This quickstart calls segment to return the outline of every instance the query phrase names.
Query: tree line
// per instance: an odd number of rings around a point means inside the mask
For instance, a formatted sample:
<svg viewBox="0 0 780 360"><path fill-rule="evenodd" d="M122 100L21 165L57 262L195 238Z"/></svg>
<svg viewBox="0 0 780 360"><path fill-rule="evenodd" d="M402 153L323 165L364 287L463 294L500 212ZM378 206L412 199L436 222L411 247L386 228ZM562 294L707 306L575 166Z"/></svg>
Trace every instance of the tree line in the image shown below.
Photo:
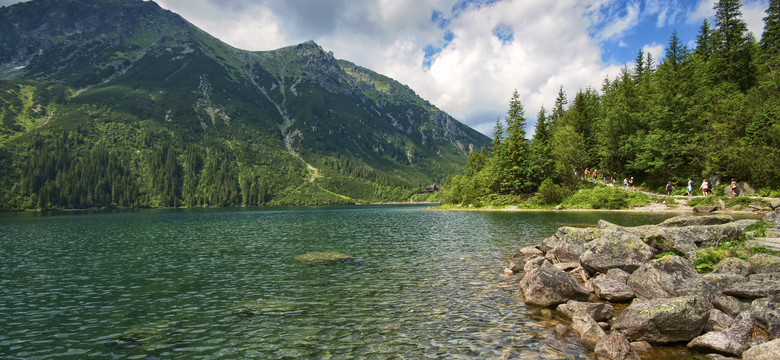
<svg viewBox="0 0 780 360"><path fill-rule="evenodd" d="M780 189L780 39L780 0L770 0L761 41L756 41L741 16L741 3L737 0L719 0L714 7L716 13L713 24L706 20L701 25L694 50L685 46L675 32L671 34L664 57L658 64L650 54L639 50L633 67L626 66L616 78L603 80L600 91L593 88L579 90L571 102L561 87L551 111L541 108L532 140L527 142L525 111L517 91L512 94L505 122L496 121L491 146L471 153L463 173L452 176L445 185L444 202L466 204L490 202L507 195L525 197L536 192L573 189L577 182L576 173L588 168L619 177L634 176L636 183L653 188L660 187L668 181L683 185L689 178L732 177L761 188Z"/></svg>

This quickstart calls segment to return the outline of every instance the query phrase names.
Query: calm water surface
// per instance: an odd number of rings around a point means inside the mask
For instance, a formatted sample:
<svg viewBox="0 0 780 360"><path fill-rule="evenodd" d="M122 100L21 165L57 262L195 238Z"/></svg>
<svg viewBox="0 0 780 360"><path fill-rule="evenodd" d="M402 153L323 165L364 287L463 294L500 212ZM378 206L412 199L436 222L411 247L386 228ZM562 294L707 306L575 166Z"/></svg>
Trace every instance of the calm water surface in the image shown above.
<svg viewBox="0 0 780 360"><path fill-rule="evenodd" d="M531 311L523 306L516 278L500 277L505 260L518 248L538 242L563 225L592 226L601 218L626 226L660 222L669 215L602 213L523 212L519 213L427 211L417 206L270 209L162 210L117 213L21 214L0 214L0 359L86 358L410 358L499 358L566 359L591 358L578 347L551 337ZM325 265L304 265L292 259L295 255L323 250L351 254L357 261Z"/></svg>

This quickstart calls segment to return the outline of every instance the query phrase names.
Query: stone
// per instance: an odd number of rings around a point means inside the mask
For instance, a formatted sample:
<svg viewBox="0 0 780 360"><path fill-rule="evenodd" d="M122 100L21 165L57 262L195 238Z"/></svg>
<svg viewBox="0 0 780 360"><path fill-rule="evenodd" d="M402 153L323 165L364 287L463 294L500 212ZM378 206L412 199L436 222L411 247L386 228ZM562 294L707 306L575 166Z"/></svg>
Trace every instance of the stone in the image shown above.
<svg viewBox="0 0 780 360"><path fill-rule="evenodd" d="M607 271L606 276L608 278L614 279L623 283L627 283L627 281L631 274L623 270L616 268L612 268Z"/></svg>
<svg viewBox="0 0 780 360"><path fill-rule="evenodd" d="M710 354L706 354L705 357L711 360L736 360L736 358L714 353Z"/></svg>
<svg viewBox="0 0 780 360"><path fill-rule="evenodd" d="M603 340L606 336L606 334L603 329L599 326L595 320L588 316L577 315L572 320L572 329L580 338L581 343L586 349L593 350L597 344Z"/></svg>
<svg viewBox="0 0 780 360"><path fill-rule="evenodd" d="M556 335L560 338L564 338L568 335L569 329L569 327L565 325L561 324L556 324L554 328L554 331Z"/></svg>
<svg viewBox="0 0 780 360"><path fill-rule="evenodd" d="M772 212L765 215L764 220L766 222L772 224L780 225L780 207L774 205L775 209L773 212ZM780 201L777 202L780 204Z"/></svg>
<svg viewBox="0 0 780 360"><path fill-rule="evenodd" d="M613 278L605 277L599 277L592 280L591 283L593 290L599 298L607 301L616 302L622 302L630 300L635 297L634 291L625 283Z"/></svg>
<svg viewBox="0 0 780 360"><path fill-rule="evenodd" d="M536 255L539 256L544 256L544 252L540 250L537 246L529 246L521 249L512 257L528 257Z"/></svg>
<svg viewBox="0 0 780 360"><path fill-rule="evenodd" d="M639 360L640 358L634 350L629 342L623 334L619 332L613 332L608 335L600 342L595 346L595 354L598 360Z"/></svg>
<svg viewBox="0 0 780 360"><path fill-rule="evenodd" d="M624 227L614 224L602 219L600 219L597 223L597 228L600 229L605 229L619 231L624 231Z"/></svg>
<svg viewBox="0 0 780 360"><path fill-rule="evenodd" d="M708 215L704 216L682 215L665 220L658 225L662 227L681 227L685 226L708 225L716 225L729 223L735 221L735 219L728 215Z"/></svg>
<svg viewBox="0 0 780 360"><path fill-rule="evenodd" d="M777 360L780 356L780 339L775 339L775 340L754 346L747 350L742 354L742 360Z"/></svg>
<svg viewBox="0 0 780 360"><path fill-rule="evenodd" d="M586 244L602 236L606 233L610 233L612 231L592 228L587 228L561 227L554 235L544 240L539 247L546 252L546 257L554 262L579 262L579 256L586 250Z"/></svg>
<svg viewBox="0 0 780 360"><path fill-rule="evenodd" d="M689 258L696 254L699 249L698 247L692 239L686 236L680 236L678 230L676 229L669 230L661 227L657 233L646 234L643 238L643 241L648 245L655 249L659 253L664 253L671 252Z"/></svg>
<svg viewBox="0 0 780 360"><path fill-rule="evenodd" d="M696 213L711 213L717 211L718 207L714 206L697 206L699 207L694 207L693 210Z"/></svg>
<svg viewBox="0 0 780 360"><path fill-rule="evenodd" d="M704 352L717 352L736 356L740 356L748 347L750 338L754 327L752 317L748 311L742 313L735 319L730 327L724 331L718 331L710 332L695 338L687 344L688 347L694 349Z"/></svg>
<svg viewBox="0 0 780 360"><path fill-rule="evenodd" d="M712 304L704 298L693 296L679 297L649 300L645 301L634 301L616 318L613 324L613 329L622 332L629 339L633 341L641 340L654 344L660 344L684 341L689 341L700 334L704 327L709 316L709 312L712 308Z"/></svg>
<svg viewBox="0 0 780 360"><path fill-rule="evenodd" d="M748 278L749 280L762 281L780 281L780 272L766 272L768 273L753 274L749 275Z"/></svg>
<svg viewBox="0 0 780 360"><path fill-rule="evenodd" d="M645 341L637 341L629 343L634 351L641 354L649 353L653 350L651 344Z"/></svg>
<svg viewBox="0 0 780 360"><path fill-rule="evenodd" d="M343 262L348 262L356 260L352 255L335 252L312 252L294 256L294 260L300 263L312 265L321 264L327 264Z"/></svg>
<svg viewBox="0 0 780 360"><path fill-rule="evenodd" d="M736 283L744 282L748 280L744 275L740 275L732 273L716 273L712 273L706 274L699 276L700 279L707 283L713 292L720 292L732 285Z"/></svg>
<svg viewBox="0 0 780 360"><path fill-rule="evenodd" d="M679 290L689 280L698 277L698 273L696 271L687 260L679 256L667 256L654 260L644 264L631 274L627 282L628 286L632 289L636 296L645 299L664 298L678 296Z"/></svg>
<svg viewBox="0 0 780 360"><path fill-rule="evenodd" d="M713 297L712 301L714 308L719 310L730 316L735 317L740 313L746 310L750 310L752 306L750 302L746 302L742 300L736 298L732 296L722 295L717 295Z"/></svg>
<svg viewBox="0 0 780 360"><path fill-rule="evenodd" d="M606 273L609 269L616 268L629 272L632 272L651 259L655 253L654 249L643 242L635 235L623 232L613 232L607 236L592 241L587 249L579 258L580 262L584 269L591 274L600 273Z"/></svg>
<svg viewBox="0 0 780 360"><path fill-rule="evenodd" d="M508 269L513 273L515 274L523 270L523 267L513 261L509 260L507 263L507 269Z"/></svg>
<svg viewBox="0 0 780 360"><path fill-rule="evenodd" d="M715 308L713 308L710 312L708 320L703 331L705 332L718 331L722 331L727 329L733 322L733 318L725 313Z"/></svg>
<svg viewBox="0 0 780 360"><path fill-rule="evenodd" d="M578 262L568 262L564 263L558 263L554 264L554 267L561 270L566 271L568 272L577 268L580 266Z"/></svg>
<svg viewBox="0 0 780 360"><path fill-rule="evenodd" d="M537 255L535 255L524 259L524 264L523 271L528 272L537 267L546 266L551 266L552 264L549 259Z"/></svg>
<svg viewBox="0 0 780 360"><path fill-rule="evenodd" d="M765 331L773 339L780 338L780 296L776 295L768 298L757 299L752 302L750 311L756 325Z"/></svg>
<svg viewBox="0 0 780 360"><path fill-rule="evenodd" d="M752 265L748 262L735 257L727 257L716 264L713 273L730 273L742 275L746 276L751 273L752 269Z"/></svg>
<svg viewBox="0 0 780 360"><path fill-rule="evenodd" d="M751 280L732 284L722 291L725 295L734 296L740 298L753 299L776 295L780 295L780 282L774 281L764 281Z"/></svg>
<svg viewBox="0 0 780 360"><path fill-rule="evenodd" d="M587 301L589 297L590 292L574 279L572 275L558 269L545 267L536 267L527 272L521 281L520 286L526 303L534 305L545 306L551 306L567 302L569 300L574 300Z"/></svg>
<svg viewBox="0 0 780 360"><path fill-rule="evenodd" d="M750 263L752 267L752 271L755 273L769 273L780 272L780 257L772 255L764 254L755 254L748 259L748 263Z"/></svg>
<svg viewBox="0 0 780 360"><path fill-rule="evenodd" d="M596 321L607 321L613 316L614 310L613 306L605 303L579 302L581 301L570 300L565 303L558 306L556 311L571 319L577 316L588 316L592 318Z"/></svg>
<svg viewBox="0 0 780 360"><path fill-rule="evenodd" d="M754 223L756 220L740 220L724 224L714 225L700 225L677 227L662 227L659 231L669 242L679 247L687 246L692 243L699 247L712 246L718 246L721 242L737 240L742 237L746 228Z"/></svg>

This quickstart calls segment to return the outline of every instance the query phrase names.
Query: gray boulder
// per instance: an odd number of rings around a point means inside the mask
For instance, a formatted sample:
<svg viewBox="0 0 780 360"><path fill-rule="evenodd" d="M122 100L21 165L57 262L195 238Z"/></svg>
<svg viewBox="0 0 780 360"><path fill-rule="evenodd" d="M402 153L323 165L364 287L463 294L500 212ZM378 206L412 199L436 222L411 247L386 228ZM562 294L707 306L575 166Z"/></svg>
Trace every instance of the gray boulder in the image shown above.
<svg viewBox="0 0 780 360"><path fill-rule="evenodd" d="M552 267L552 264L549 259L538 255L534 255L530 257L525 259L524 260L523 271L527 273L533 269L539 267Z"/></svg>
<svg viewBox="0 0 780 360"><path fill-rule="evenodd" d="M614 279L625 284L630 276L631 274L623 270L617 268L613 268L608 270L605 276L608 278Z"/></svg>
<svg viewBox="0 0 780 360"><path fill-rule="evenodd" d="M750 310L752 307L751 302L744 301L736 298L732 296L722 295L717 295L713 297L712 301L714 308L719 310L730 316L735 317L740 313L746 310Z"/></svg>
<svg viewBox="0 0 780 360"><path fill-rule="evenodd" d="M665 228L659 228L658 232L646 234L643 238L644 242L655 249L659 253L671 252L687 258L694 256L699 249L692 238L685 236L680 236L681 232L676 228L669 229Z"/></svg>
<svg viewBox="0 0 780 360"><path fill-rule="evenodd" d="M647 299L664 298L678 296L679 290L687 282L699 275L686 259L678 256L666 256L649 262L648 262L632 273L627 282L628 286L633 290L637 297Z"/></svg>
<svg viewBox="0 0 780 360"><path fill-rule="evenodd" d="M516 258L523 257L528 257L536 255L541 256L545 254L536 246L529 246L521 249L515 254L512 256Z"/></svg>
<svg viewBox="0 0 780 360"><path fill-rule="evenodd" d="M606 337L606 333L604 331L595 320L588 316L579 315L574 317L572 320L572 329L580 338L581 344L588 349L593 350L599 342L600 342Z"/></svg>
<svg viewBox="0 0 780 360"><path fill-rule="evenodd" d="M742 360L777 360L780 356L780 339L776 339L769 342L757 345L752 347L746 351L742 355Z"/></svg>
<svg viewBox="0 0 780 360"><path fill-rule="evenodd" d="M606 273L609 269L616 268L629 272L632 272L651 259L655 253L654 249L650 247L643 242L635 235L623 232L613 232L607 236L591 241L588 248L579 258L582 267L591 274L600 273Z"/></svg>
<svg viewBox="0 0 780 360"><path fill-rule="evenodd" d="M703 331L705 332L719 331L723 331L727 329L733 323L734 319L727 314L715 308L713 308L710 312L708 320Z"/></svg>
<svg viewBox="0 0 780 360"><path fill-rule="evenodd" d="M605 303L579 302L581 301L570 300L565 303L558 306L556 311L571 319L578 316L587 316L593 318L596 322L608 321L613 316L614 310L613 306Z"/></svg>
<svg viewBox="0 0 780 360"><path fill-rule="evenodd" d="M718 210L718 207L716 206L696 206L698 207L694 207L693 210L696 213L710 213L714 212Z"/></svg>
<svg viewBox="0 0 780 360"><path fill-rule="evenodd" d="M590 292L584 287L571 275L561 270L550 267L536 267L525 273L520 285L526 303L534 305L545 306L551 306L567 302L569 300L575 300L586 301L589 297Z"/></svg>
<svg viewBox="0 0 780 360"><path fill-rule="evenodd" d="M708 215L704 216L682 215L665 220L658 225L662 227L679 227L690 226L713 225L725 224L736 221L735 219L728 215Z"/></svg>
<svg viewBox="0 0 780 360"><path fill-rule="evenodd" d="M725 295L734 296L740 298L753 299L766 297L774 295L780 295L780 282L772 281L766 281L751 280L732 284L722 291Z"/></svg>
<svg viewBox="0 0 780 360"><path fill-rule="evenodd" d="M712 308L712 304L704 298L693 296L680 297L640 301L636 300L617 317L613 324L613 329L623 332L627 338L633 341L640 340L649 342L653 344L659 344L683 341L688 341L699 335L703 329L709 316L709 312Z"/></svg>
<svg viewBox="0 0 780 360"><path fill-rule="evenodd" d="M750 311L756 324L757 325L769 334L772 339L780 338L780 296L776 296L769 297L767 298L757 299L752 302Z"/></svg>
<svg viewBox="0 0 780 360"><path fill-rule="evenodd" d="M600 342L595 346L595 354L598 360L639 360L640 358L633 349L629 342L623 334L619 332L613 332L608 335Z"/></svg>
<svg viewBox="0 0 780 360"><path fill-rule="evenodd" d="M748 262L735 257L727 257L716 264L713 273L731 273L746 276L751 273L752 269L752 265Z"/></svg>
<svg viewBox="0 0 780 360"><path fill-rule="evenodd" d="M762 273L771 273L780 272L780 257L766 254L755 254L748 259L748 263L750 263L752 267L752 271L757 274Z"/></svg>
<svg viewBox="0 0 780 360"><path fill-rule="evenodd" d="M695 338L686 345L690 348L706 352L713 352L723 353L736 356L740 356L748 348L751 335L754 326L750 312L743 312L734 320L731 326L724 331L718 331L710 332Z"/></svg>
<svg viewBox="0 0 780 360"><path fill-rule="evenodd" d="M739 239L743 234L745 229L753 223L742 220L718 225L701 225L677 227L670 227L662 228L661 233L671 244L690 244L691 240L697 247L716 246L725 241L730 241Z"/></svg>
<svg viewBox="0 0 780 360"><path fill-rule="evenodd" d="M537 247L546 254L562 242L584 244L603 236L605 230L596 228L585 228L565 227L561 227L552 236L545 239Z"/></svg>
<svg viewBox="0 0 780 360"><path fill-rule="evenodd" d="M749 280L764 281L780 281L780 272L766 272L768 273L753 274L749 275L748 278Z"/></svg>
<svg viewBox="0 0 780 360"><path fill-rule="evenodd" d="M614 302L622 302L630 300L635 297L634 291L624 282L605 276L601 276L591 281L591 285L594 291L601 299Z"/></svg>
<svg viewBox="0 0 780 360"><path fill-rule="evenodd" d="M780 207L775 207L775 211L772 212L765 215L764 220L768 223L773 224L780 225Z"/></svg>

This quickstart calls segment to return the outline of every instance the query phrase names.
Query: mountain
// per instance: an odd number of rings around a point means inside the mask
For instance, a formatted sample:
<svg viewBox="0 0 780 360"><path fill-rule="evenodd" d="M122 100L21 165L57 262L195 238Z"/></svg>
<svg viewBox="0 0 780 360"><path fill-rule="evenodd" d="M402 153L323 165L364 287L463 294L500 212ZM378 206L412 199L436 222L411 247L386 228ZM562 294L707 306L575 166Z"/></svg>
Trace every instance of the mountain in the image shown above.
<svg viewBox="0 0 780 360"><path fill-rule="evenodd" d="M470 151L488 144L490 139L459 122L392 79L335 57L312 41L272 51L252 52L233 48L151 1L133 0L34 0L0 8L0 209L49 208L139 207L341 203L400 200L462 168Z"/></svg>

